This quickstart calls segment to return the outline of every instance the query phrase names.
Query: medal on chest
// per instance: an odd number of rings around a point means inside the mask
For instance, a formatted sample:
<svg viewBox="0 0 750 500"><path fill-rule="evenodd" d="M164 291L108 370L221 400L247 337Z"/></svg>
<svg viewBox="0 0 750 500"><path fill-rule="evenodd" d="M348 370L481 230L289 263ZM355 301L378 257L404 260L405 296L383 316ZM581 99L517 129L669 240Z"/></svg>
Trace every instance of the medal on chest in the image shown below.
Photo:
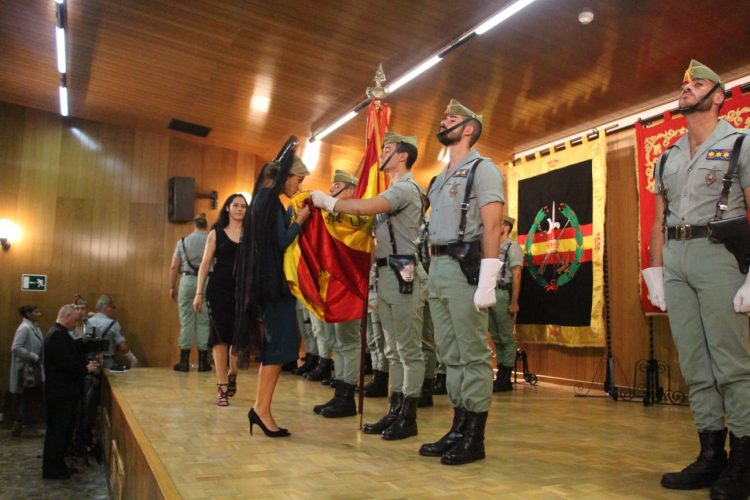
<svg viewBox="0 0 750 500"><path fill-rule="evenodd" d="M716 176L714 172L715 171L710 171L705 177L705 182L708 187L716 181Z"/></svg>

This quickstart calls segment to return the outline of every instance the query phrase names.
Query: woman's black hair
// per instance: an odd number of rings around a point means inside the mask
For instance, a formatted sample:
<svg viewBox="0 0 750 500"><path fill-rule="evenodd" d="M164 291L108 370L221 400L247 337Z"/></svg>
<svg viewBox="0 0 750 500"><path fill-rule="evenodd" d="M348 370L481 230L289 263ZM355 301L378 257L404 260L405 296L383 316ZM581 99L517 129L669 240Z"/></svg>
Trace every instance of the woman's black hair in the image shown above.
<svg viewBox="0 0 750 500"><path fill-rule="evenodd" d="M278 250L277 232L275 226L279 210L283 213L283 207L279 198L292 167L294 159L294 149L299 141L292 135L274 160L265 164L255 182L252 199L243 223L243 235L236 255L235 268L235 280L236 284L235 297L236 308L235 331L233 344L242 358L247 358L248 352L259 347L261 342L257 319L260 315L264 305L277 300L281 295L289 293L283 271L278 275L278 270L282 269L282 254Z"/></svg>
<svg viewBox="0 0 750 500"><path fill-rule="evenodd" d="M30 314L38 309L38 306L31 304L26 304L26 305L19 306L18 311L21 317L28 319Z"/></svg>
<svg viewBox="0 0 750 500"><path fill-rule="evenodd" d="M247 205L247 201L242 194L238 193L233 193L226 199L220 211L218 218L211 228L214 230L223 229L228 226L229 222L229 213L228 209L234 200L238 196L243 198Z"/></svg>

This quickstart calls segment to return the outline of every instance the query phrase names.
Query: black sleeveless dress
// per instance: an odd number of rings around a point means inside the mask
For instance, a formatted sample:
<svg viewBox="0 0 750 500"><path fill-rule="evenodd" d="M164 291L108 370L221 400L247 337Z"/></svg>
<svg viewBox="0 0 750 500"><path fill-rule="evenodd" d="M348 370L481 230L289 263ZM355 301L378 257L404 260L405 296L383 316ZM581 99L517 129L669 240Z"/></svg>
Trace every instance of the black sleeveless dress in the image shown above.
<svg viewBox="0 0 750 500"><path fill-rule="evenodd" d="M231 240L223 229L216 229L216 245L213 269L209 275L206 290L206 299L210 323L209 347L219 344L232 345L235 320L235 281L233 273L236 252L239 244Z"/></svg>

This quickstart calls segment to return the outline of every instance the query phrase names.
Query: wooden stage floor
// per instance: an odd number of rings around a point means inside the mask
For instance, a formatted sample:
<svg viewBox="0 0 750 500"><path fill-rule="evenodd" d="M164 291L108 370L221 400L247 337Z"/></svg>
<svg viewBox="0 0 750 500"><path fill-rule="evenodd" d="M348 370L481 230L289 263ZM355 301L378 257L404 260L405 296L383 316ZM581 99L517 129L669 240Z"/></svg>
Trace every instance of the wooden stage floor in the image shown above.
<svg viewBox="0 0 750 500"><path fill-rule="evenodd" d="M249 436L246 416L255 392L256 368L239 373L238 392L226 409L214 405L215 383L212 373L178 373L166 368L139 368L123 374L109 375L114 396L135 421L139 437L160 463L159 468L173 481L173 487L183 498L433 498L444 497L524 499L708 498L708 490L677 492L662 489L658 483L662 472L682 469L697 453L697 438L688 407L648 406L599 397L579 398L570 387L517 385L512 394L494 395L486 432L487 459L472 464L453 467L440 465L439 459L418 456L420 444L438 439L449 427L452 415L446 396L435 396L435 407L418 411L420 435L392 443L357 431L357 418L327 419L314 414L311 407L332 397L331 389L282 372L274 402L274 414L279 424L291 430L291 438L269 439L257 427L255 436ZM365 422L379 418L386 411L386 398L365 399Z"/></svg>

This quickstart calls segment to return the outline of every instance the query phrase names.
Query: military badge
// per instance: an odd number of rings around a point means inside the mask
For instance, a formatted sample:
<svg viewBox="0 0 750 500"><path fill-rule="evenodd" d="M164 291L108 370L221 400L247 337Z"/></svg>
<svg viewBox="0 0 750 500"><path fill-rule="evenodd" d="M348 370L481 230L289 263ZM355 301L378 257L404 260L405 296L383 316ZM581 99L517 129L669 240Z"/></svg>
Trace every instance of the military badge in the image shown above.
<svg viewBox="0 0 750 500"><path fill-rule="evenodd" d="M707 152L705 160L728 161L731 157L731 149L712 149Z"/></svg>

